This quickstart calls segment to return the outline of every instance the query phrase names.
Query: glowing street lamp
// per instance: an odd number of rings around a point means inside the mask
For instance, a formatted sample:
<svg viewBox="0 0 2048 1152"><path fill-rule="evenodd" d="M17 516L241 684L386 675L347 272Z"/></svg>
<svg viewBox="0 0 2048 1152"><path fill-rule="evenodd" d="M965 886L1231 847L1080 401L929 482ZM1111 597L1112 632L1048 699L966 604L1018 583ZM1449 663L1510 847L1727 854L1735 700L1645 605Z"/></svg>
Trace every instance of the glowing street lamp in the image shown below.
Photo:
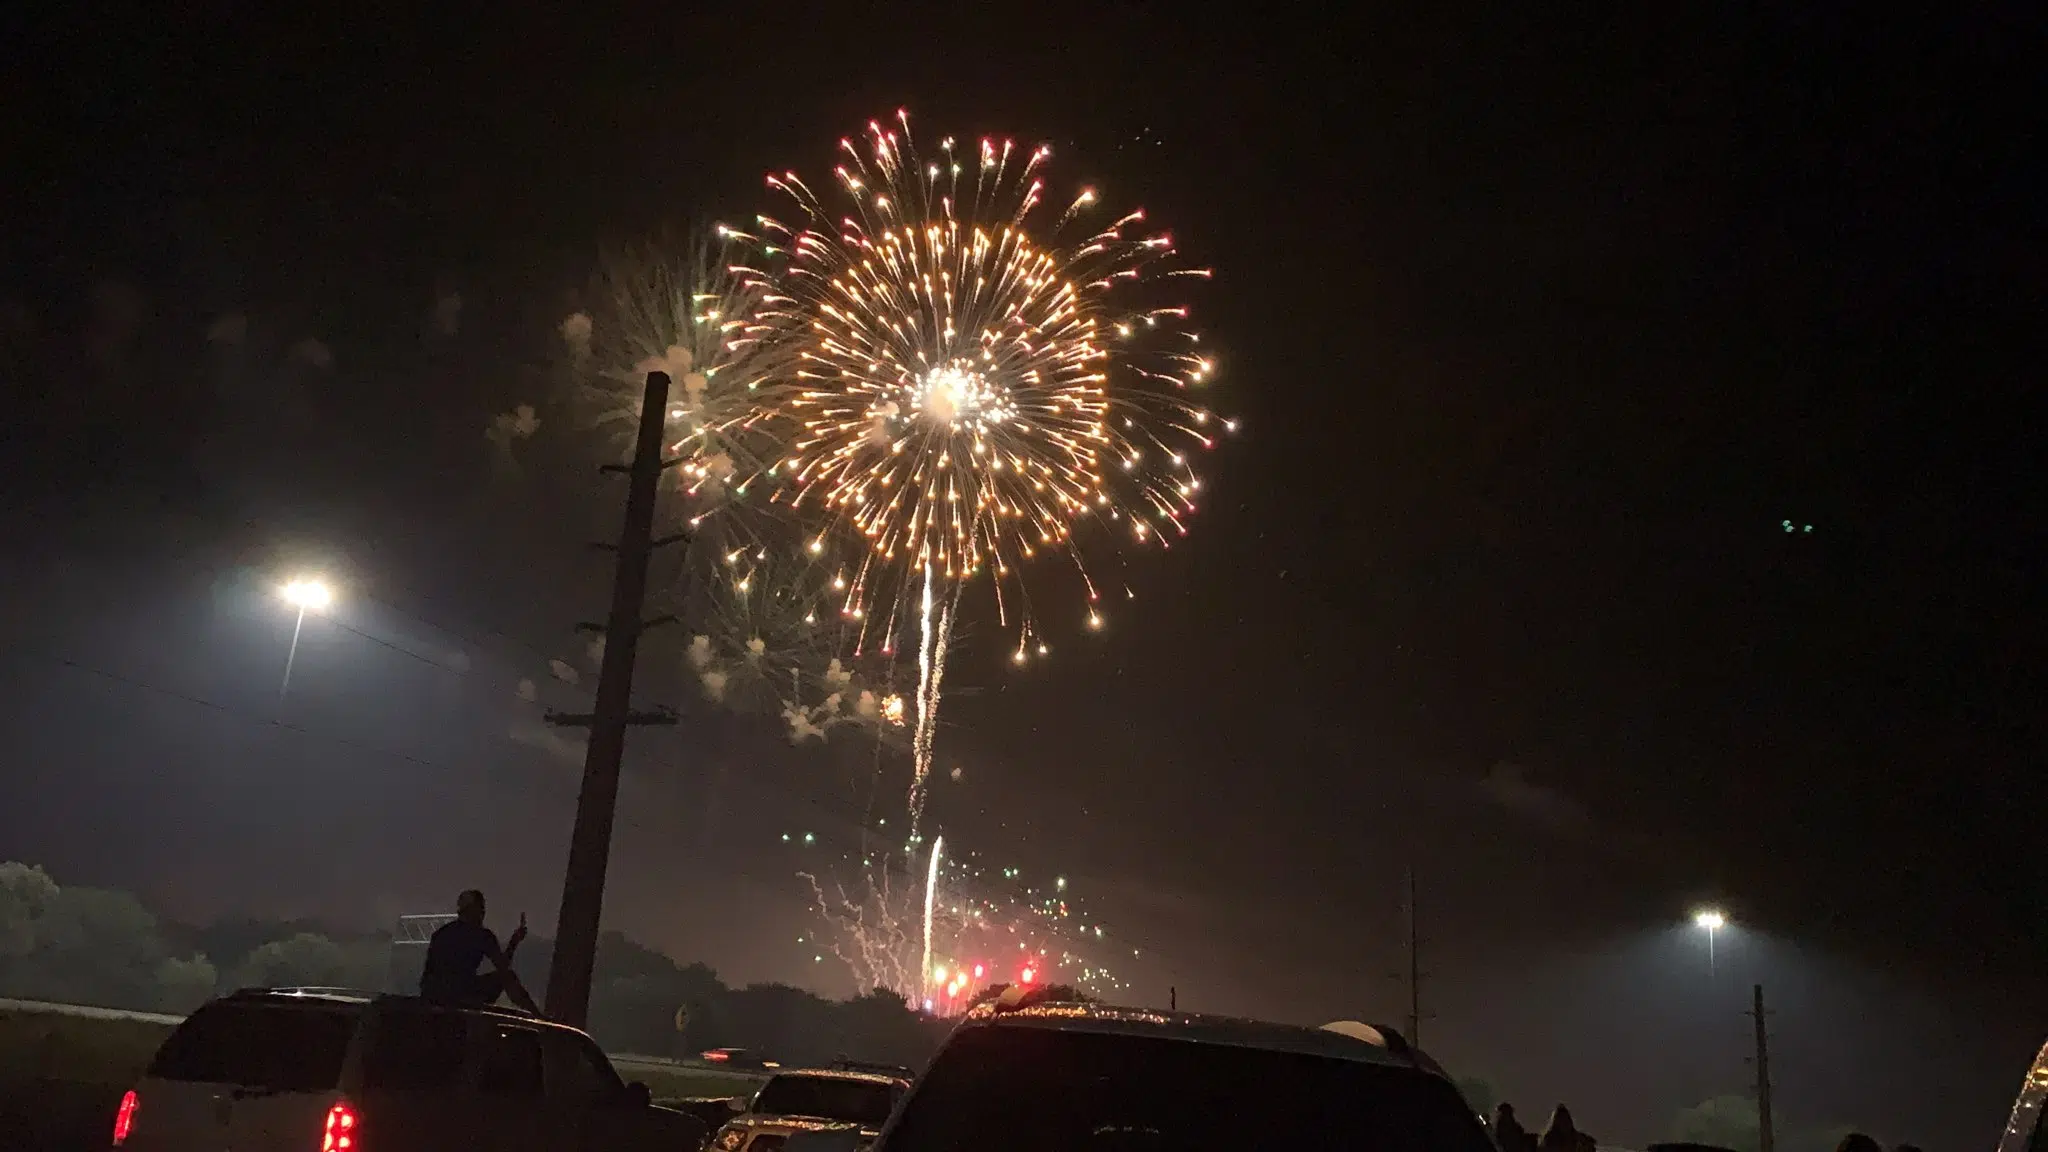
<svg viewBox="0 0 2048 1152"><path fill-rule="evenodd" d="M1717 932L1726 925L1726 917L1720 910L1710 908L1695 912L1694 921L1697 926L1706 930L1708 935L1710 980L1715 973L1715 941Z"/></svg>
<svg viewBox="0 0 2048 1152"><path fill-rule="evenodd" d="M298 578L280 587L279 595L286 603L296 607L296 620L286 663L280 685L280 702L285 697L305 616L308 610L323 611L332 603L333 595L330 585L316 578Z"/></svg>

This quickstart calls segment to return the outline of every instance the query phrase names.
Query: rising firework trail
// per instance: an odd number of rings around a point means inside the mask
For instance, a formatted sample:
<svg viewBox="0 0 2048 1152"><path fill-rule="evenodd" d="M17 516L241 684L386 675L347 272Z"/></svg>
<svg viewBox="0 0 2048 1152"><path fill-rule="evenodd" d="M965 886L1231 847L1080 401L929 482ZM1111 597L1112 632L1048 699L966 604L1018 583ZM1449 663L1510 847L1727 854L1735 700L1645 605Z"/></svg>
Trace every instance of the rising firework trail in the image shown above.
<svg viewBox="0 0 2048 1152"><path fill-rule="evenodd" d="M925 998L929 999L933 968L933 930L935 905L944 839L942 835L935 838L929 858L924 895L921 974L921 981L926 989Z"/></svg>
<svg viewBox="0 0 2048 1152"><path fill-rule="evenodd" d="M774 410L786 429L771 499L799 512L821 511L858 538L840 610L889 649L900 628L915 626L920 646L911 824L918 828L936 729L948 639L965 584L986 573L1017 664L1048 653L1025 574L1044 552L1069 561L1087 600L1080 618L1093 630L1105 625L1097 569L1120 542L1163 545L1185 533L1202 483L1189 462L1192 449L1212 447L1216 427L1235 428L1196 398L1215 371L1181 305L1155 295L1180 277L1207 279L1208 270L1177 267L1171 237L1146 231L1143 211L1128 212L1102 227L1084 226L1097 195L1085 188L1056 215L1045 208L1042 170L1051 152L985 139L965 156L946 138L933 158L918 156L905 113L890 128L871 121L863 146L842 139L834 210L792 171L768 179L801 213L791 222L759 217L756 262L745 267L761 300L743 338L786 350L791 368ZM1084 543L1082 521L1106 529Z"/></svg>

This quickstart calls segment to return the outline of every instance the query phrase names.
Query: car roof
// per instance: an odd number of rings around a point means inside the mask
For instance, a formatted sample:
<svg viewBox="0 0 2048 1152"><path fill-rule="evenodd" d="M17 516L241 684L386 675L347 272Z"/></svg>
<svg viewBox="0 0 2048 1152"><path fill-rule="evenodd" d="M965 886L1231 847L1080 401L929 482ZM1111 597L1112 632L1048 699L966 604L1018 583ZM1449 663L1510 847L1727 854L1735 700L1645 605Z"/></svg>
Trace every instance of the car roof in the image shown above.
<svg viewBox="0 0 2048 1152"><path fill-rule="evenodd" d="M798 1077L860 1082L883 1085L902 1085L908 1083L904 1077L856 1070L807 1068L789 1069L777 1070L771 1079Z"/></svg>
<svg viewBox="0 0 2048 1152"><path fill-rule="evenodd" d="M1443 1077L1442 1069L1390 1028L1348 1022L1317 1028L1232 1017L1077 1002L1044 1002L1007 1006L998 1001L981 1004L970 1010L959 1028L997 1027L1071 1031L1155 1038L1292 1053L1414 1069Z"/></svg>
<svg viewBox="0 0 2048 1152"><path fill-rule="evenodd" d="M503 1006L450 1005L413 996L393 995L357 989L306 986L302 987L241 988L220 999L231 1002L280 1001L313 1002L359 1008L374 1004L424 1007L470 1015L502 1017L557 1030L583 1034L580 1030L545 1018L515 1007Z"/></svg>

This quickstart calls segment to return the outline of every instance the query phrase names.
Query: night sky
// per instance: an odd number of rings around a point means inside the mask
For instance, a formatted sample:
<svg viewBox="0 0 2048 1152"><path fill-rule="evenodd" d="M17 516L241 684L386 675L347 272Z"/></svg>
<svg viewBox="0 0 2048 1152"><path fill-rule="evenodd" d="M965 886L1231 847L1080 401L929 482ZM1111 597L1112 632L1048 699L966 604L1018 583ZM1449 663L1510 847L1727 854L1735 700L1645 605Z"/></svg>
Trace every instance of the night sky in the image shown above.
<svg viewBox="0 0 2048 1152"><path fill-rule="evenodd" d="M1013 674L989 629L970 634L952 674L934 819L994 863L1067 876L1137 959L1133 999L1302 1020L1405 1017L1402 867L1420 876L1427 1044L1457 1071L1491 1078L1533 1119L1564 1099L1602 1139L1641 1145L1686 1104L1743 1088L1748 985L1771 995L1781 1126L1851 1123L1932 1148L1986 1146L2048 1021L2048 890L2033 829L2048 800L2043 768L2043 512L2026 329L2039 313L2042 17L2028 5L1682 20L1615 9L1576 23L1511 10L1257 23L1255 8L874 16L665 8L641 22L485 5L403 16L199 5L31 19L0 191L0 365L5 371L5 786L0 855L143 893L173 915L307 914L362 927L442 905L471 883L551 924L579 763L513 694L529 678L562 708L580 701L545 665L583 653L571 624L600 613L616 492L564 438L508 467L482 435L493 414L545 398L550 341L602 249L664 229L763 211L767 170L825 171L837 139L903 106L926 132L1053 142L1053 182L1143 207L1218 277L1197 302L1241 434L1217 452L1192 538L1132 565L1137 597L1099 638L1070 631L1045 667ZM684 711L677 730L635 734L607 922L727 976L850 991L844 971L813 963L792 830L831 854L856 841L874 780L857 748L791 748L774 723L696 700L673 643L649 642L641 692ZM350 589L334 621L310 621L287 702L274 688L290 622L265 587L310 564ZM1730 911L1713 980L1688 911L1706 901ZM227 314L245 317L239 340L207 339Z"/></svg>

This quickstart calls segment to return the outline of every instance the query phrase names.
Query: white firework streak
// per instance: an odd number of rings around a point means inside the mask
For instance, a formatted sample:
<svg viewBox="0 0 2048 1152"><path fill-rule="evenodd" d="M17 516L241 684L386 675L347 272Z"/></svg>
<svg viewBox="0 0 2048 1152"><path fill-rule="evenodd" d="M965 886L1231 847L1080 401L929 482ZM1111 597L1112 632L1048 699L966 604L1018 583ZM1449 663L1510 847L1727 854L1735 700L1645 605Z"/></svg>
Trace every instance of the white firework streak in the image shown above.
<svg viewBox="0 0 2048 1152"><path fill-rule="evenodd" d="M932 995L931 983L933 970L932 958L934 910L943 845L943 835L935 838L928 865L923 907L923 939L922 962L920 969L920 982L924 990L924 999L930 999Z"/></svg>
<svg viewBox="0 0 2048 1152"><path fill-rule="evenodd" d="M909 797L911 838L915 844L921 827L935 740L941 691L954 611L954 599L949 596L943 605L935 605L936 575L927 567L921 607L919 647L919 682L916 695L916 726L913 739L913 780Z"/></svg>

